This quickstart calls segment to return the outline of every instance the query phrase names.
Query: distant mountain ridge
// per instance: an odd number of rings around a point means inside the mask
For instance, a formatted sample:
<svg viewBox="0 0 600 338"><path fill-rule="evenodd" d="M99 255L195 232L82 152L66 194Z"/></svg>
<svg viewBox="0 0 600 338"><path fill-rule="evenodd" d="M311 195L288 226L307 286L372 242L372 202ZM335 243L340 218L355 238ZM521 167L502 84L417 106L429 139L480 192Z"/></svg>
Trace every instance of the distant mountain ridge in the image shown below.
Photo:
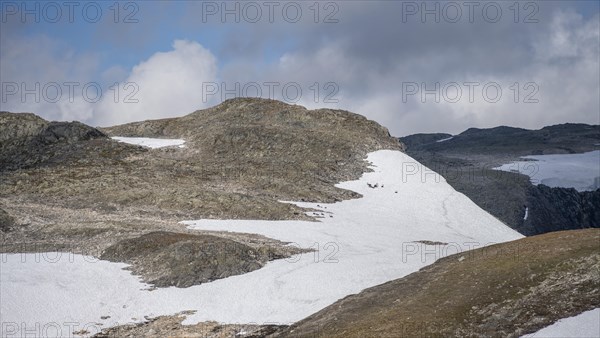
<svg viewBox="0 0 600 338"><path fill-rule="evenodd" d="M488 154L493 153L507 154L516 156L570 153L579 153L594 150L600 148L596 145L600 142L600 125L566 123L558 125L548 126L537 130L533 130L504 126L483 129L477 128L470 128L446 141L442 142L436 142L453 135L445 134L417 134L398 138L412 151L424 151L450 153Z"/></svg>
<svg viewBox="0 0 600 338"><path fill-rule="evenodd" d="M455 189L465 194L481 207L524 235L533 235L553 231L594 227L600 227L600 190L585 192L579 192L574 189L562 188L552 188L532 185L528 177L517 173L499 172L491 169L528 155L571 154L600 150L600 125L567 123L533 130L503 126L485 129L471 128L457 135L438 133L412 135L399 138L407 147L406 152L423 164L444 176ZM527 209L528 218L523 217Z"/></svg>

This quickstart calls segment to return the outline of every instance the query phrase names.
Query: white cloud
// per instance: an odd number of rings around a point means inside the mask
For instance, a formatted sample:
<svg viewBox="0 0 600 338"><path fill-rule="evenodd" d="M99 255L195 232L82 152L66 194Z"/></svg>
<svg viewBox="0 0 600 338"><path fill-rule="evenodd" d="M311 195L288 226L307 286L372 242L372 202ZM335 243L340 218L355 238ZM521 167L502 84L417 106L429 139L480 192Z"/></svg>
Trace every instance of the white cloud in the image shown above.
<svg viewBox="0 0 600 338"><path fill-rule="evenodd" d="M350 53L346 45L338 43L325 45L312 51L293 51L287 53L262 73L267 81L299 81L305 90L314 82L332 81L338 84L340 91L336 96L340 102L336 104L314 103L309 90L299 103L312 108L319 107L342 108L362 114L388 127L393 134L399 136L420 132L442 132L459 133L470 127L490 127L505 125L536 129L548 125L570 122L600 124L600 101L599 37L598 15L587 19L571 11L556 10L549 23L541 33L528 36L531 52L522 63L501 70L491 69L475 70L466 62L461 62L462 54L443 54L410 55L402 59L398 58L395 66L382 69L371 60ZM462 85L462 98L455 104L442 99L440 103L435 103L432 95L427 97L427 103L422 103L420 94L410 96L405 103L402 97L402 82L424 82L432 89L437 81L442 86L453 81ZM502 90L502 98L497 102L487 102L482 94L483 84L498 83ZM473 101L469 100L468 89L464 82L478 82ZM525 103L526 96L535 90L539 91L530 98L539 100L539 103ZM515 87L510 87L518 83L519 93L515 94ZM445 65L456 66L439 69ZM247 67L252 69L252 64L248 62ZM513 102L516 94L518 103Z"/></svg>
<svg viewBox="0 0 600 338"><path fill-rule="evenodd" d="M203 84L216 81L217 71L217 61L211 52L196 42L184 40L176 40L173 44L173 51L155 53L147 60L136 65L119 89L119 97L115 100L114 91L109 95L105 96L95 109L94 120L98 125L111 125L142 120L180 116L191 112L197 109L207 106L202 97ZM140 90L126 100L126 96L139 89ZM134 84L127 87L123 87L128 84ZM130 102L137 99L137 103Z"/></svg>
<svg viewBox="0 0 600 338"><path fill-rule="evenodd" d="M67 45L57 40L44 36L38 36L30 39L3 40L3 44L10 44L11 48L2 48L1 63L3 90L0 109L17 112L32 112L50 120L77 120L94 125L111 125L134 121L183 115L216 102L202 102L203 83L216 81L217 71L217 61L211 52L196 42L184 40L174 40L172 51L156 53L146 60L139 63L130 72L117 65L98 73L98 56L91 54L77 53ZM22 99L20 87L22 83L30 90L38 86L37 95L29 94ZM7 94L14 82L19 90L13 95ZM77 83L72 93L65 84L70 82ZM56 89L54 83L60 88L61 94L58 99L54 100ZM96 101L96 87L100 87L102 94ZM119 81L118 89L110 87L115 81ZM86 94L82 89L91 84ZM43 88L49 85L48 96Z"/></svg>
<svg viewBox="0 0 600 338"><path fill-rule="evenodd" d="M504 125L538 128L546 125L569 122L600 123L599 18L597 14L587 18L573 11L554 8L536 25L457 26L458 30L442 25L421 25L411 34L406 26L394 33L384 34L385 39L374 39L375 35L390 31L383 23L373 22L368 34L362 30L346 32L356 25L327 26L339 35L328 35L326 31L308 29L296 31L300 41L321 32L322 40L312 39L309 45L300 43L261 60L255 59L256 50L232 55L218 49L226 62L220 68L213 53L195 41L176 40L170 51L157 52L131 69L125 69L118 65L98 70L98 56L73 52L72 48L47 37L10 41L10 47L1 49L2 81L28 82L71 81L100 81L103 87L103 100L93 104L83 101L80 87L74 102L62 101L56 104L12 101L2 104L2 109L14 111L30 111L49 119L76 119L94 125L112 125L126 122L183 115L215 104L233 95L218 87L219 93L203 100L203 85L210 82L230 88L258 82L265 97L269 93L268 82L280 82L275 91L275 99L283 99L282 88L284 84L299 83L303 94L297 103L312 108L340 108L360 113L383 124L398 136L419 132L443 132L458 133L470 127L489 127ZM467 100L467 89L463 86L463 98L457 103L421 103L417 94L404 103L402 96L402 82L426 82L429 88L437 81L443 85L452 82L463 83L467 81L485 83L493 81L500 83L503 90L503 99L497 103L486 103L479 94L472 103ZM512 103L512 92L509 88L515 81L520 84L520 101L527 94L523 87L529 81L539 85L538 104ZM273 36L247 36L245 31L231 30L222 40L232 39L229 34L251 41L272 41ZM137 87L122 87L128 82L135 83L139 90L133 97L139 103L125 103L125 97ZM324 102L326 96L332 93L332 87L324 88L329 81L335 83L339 91L331 98L339 102ZM117 101L108 86L116 81L120 82ZM315 101L315 83L319 90Z"/></svg>

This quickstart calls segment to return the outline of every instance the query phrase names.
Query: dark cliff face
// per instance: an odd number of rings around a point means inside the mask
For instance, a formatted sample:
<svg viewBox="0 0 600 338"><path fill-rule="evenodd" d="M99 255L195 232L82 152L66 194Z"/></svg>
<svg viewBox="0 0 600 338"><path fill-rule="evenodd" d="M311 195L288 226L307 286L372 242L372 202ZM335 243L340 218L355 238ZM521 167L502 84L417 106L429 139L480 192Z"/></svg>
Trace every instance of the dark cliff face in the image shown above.
<svg viewBox="0 0 600 338"><path fill-rule="evenodd" d="M496 171L490 169L524 155L580 153L600 149L600 126L581 124L562 124L535 130L507 127L499 127L487 129L472 128L443 142L437 142L445 134L418 134L400 138L407 146L407 153L428 167L444 176L453 188L466 195L479 206L512 228L525 235L533 235L562 230L600 227L600 191L579 192L574 189L552 188L543 185L535 186L531 184L528 177L520 174ZM528 208L528 218L524 220L525 208ZM470 173L461 175L456 173Z"/></svg>
<svg viewBox="0 0 600 338"><path fill-rule="evenodd" d="M523 221L523 225L518 230L525 235L535 235L553 231L557 231L567 229L600 228L600 189L593 191L580 192L571 188L551 188L544 185L530 186L527 190L527 198L528 218Z"/></svg>

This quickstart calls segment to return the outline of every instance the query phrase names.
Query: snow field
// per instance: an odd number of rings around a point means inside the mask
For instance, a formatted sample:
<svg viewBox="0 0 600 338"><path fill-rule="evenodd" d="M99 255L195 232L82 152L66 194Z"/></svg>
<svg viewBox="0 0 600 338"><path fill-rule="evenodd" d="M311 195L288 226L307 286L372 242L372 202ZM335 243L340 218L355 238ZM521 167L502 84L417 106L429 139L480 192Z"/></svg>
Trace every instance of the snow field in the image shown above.
<svg viewBox="0 0 600 338"><path fill-rule="evenodd" d="M536 155L522 157L528 161L517 161L494 168L496 170L509 171L507 172L515 171L529 176L533 184L543 184L552 187L574 188L579 191L590 191L600 188L600 150L579 154Z"/></svg>

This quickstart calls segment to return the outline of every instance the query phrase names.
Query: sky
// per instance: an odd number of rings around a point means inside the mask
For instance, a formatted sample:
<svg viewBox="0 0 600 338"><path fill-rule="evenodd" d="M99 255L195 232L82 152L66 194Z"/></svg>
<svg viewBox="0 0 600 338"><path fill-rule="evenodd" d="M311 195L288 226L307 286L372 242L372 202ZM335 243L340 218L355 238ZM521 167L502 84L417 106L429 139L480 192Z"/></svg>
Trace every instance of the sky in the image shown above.
<svg viewBox="0 0 600 338"><path fill-rule="evenodd" d="M141 120L180 116L215 105L229 98L243 96L272 98L312 108L343 109L359 113L384 125L395 136L432 132L459 133L471 127L485 128L503 125L533 129L566 122L600 124L600 2L596 1L267 1L70 1L64 2L6 1L0 2L0 111L31 112L50 120L77 120L95 126L107 126Z"/></svg>

